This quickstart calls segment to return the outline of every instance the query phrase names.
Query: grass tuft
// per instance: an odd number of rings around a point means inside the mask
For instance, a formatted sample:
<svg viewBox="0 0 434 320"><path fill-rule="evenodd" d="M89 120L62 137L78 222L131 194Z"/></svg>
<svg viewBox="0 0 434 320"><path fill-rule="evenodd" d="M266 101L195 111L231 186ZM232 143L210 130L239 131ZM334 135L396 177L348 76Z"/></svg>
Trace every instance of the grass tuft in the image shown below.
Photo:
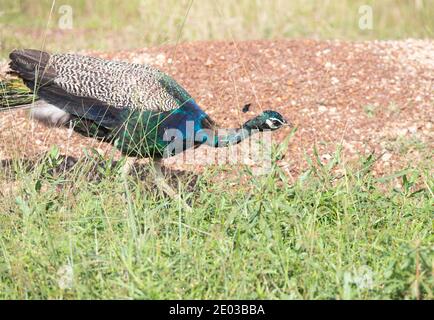
<svg viewBox="0 0 434 320"><path fill-rule="evenodd" d="M432 299L433 280L432 275L432 194L433 184L432 174L415 169L380 179L373 177L370 168L374 161L372 156L351 167L343 163L337 152L329 164L321 163L318 157L309 158L310 168L292 185L277 164L279 148L275 148L271 174L255 177L247 169L240 169L237 176L223 181L214 177L224 174L225 168L210 168L197 178L193 190L185 190L186 181L181 180L181 190L193 207L192 213L183 212L178 203L158 194L151 181L140 181L140 172L125 180L117 166L91 155L67 169L55 148L29 171L28 165L18 161L3 171L0 204L0 298L55 299L135 298L140 299L230 298L239 299L368 299ZM404 187L400 191L390 184L398 178ZM238 187L229 189L227 183L237 183ZM99 179L93 179L96 170Z"/></svg>

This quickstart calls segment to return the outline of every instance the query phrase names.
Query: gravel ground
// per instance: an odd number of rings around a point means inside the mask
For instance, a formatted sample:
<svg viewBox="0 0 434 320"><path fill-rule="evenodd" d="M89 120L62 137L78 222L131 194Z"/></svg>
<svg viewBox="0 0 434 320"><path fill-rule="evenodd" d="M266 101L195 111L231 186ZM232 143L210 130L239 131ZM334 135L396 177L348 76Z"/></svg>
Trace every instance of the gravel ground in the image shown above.
<svg viewBox="0 0 434 320"><path fill-rule="evenodd" d="M317 146L321 159L325 162L329 161L338 144L343 144L343 158L348 161L373 152L380 158L375 168L378 175L411 166L432 166L434 103L434 40L420 40L357 42L299 40L277 41L215 42L200 42L114 53L86 52L91 55L140 63L150 63L171 75L188 90L205 111L223 127L236 127L263 110L272 109L280 112L299 128L289 146L288 154L279 164L294 178L306 167L305 154L312 154L313 146ZM92 145L102 152L110 153L112 149L109 145L83 138L67 129L46 128L27 119L26 111L1 113L0 160L16 157L32 157L45 151L56 143L64 154L79 157L84 146ZM166 166L174 169L189 170L201 170L204 166L204 156L219 157L228 151L201 147L196 151L194 163L184 163L185 155L180 155L166 160ZM273 132L273 140L281 141L290 133L289 128ZM252 104L249 112L242 113L241 108L248 103ZM246 146L246 142L230 150L237 151ZM245 163L253 165L253 161L245 158Z"/></svg>

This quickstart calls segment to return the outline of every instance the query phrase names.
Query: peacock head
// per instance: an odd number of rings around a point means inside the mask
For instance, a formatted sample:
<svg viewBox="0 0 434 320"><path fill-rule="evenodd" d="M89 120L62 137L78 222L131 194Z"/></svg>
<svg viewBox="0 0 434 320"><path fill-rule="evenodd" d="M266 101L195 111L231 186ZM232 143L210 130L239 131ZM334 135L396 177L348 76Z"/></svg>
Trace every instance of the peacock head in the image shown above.
<svg viewBox="0 0 434 320"><path fill-rule="evenodd" d="M267 110L262 113L254 118L246 122L243 127L249 129L255 129L261 131L270 130L274 131L284 126L291 126L283 117L281 114L275 111Z"/></svg>

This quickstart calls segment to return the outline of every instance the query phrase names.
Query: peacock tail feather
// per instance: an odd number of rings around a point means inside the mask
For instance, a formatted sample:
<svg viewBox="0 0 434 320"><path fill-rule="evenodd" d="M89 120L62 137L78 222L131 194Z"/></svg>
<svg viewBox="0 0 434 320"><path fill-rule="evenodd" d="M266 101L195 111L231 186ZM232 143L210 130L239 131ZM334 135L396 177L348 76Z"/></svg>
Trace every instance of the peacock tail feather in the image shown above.
<svg viewBox="0 0 434 320"><path fill-rule="evenodd" d="M25 105L30 104L39 98L25 85L21 79L15 78L17 79L11 79L0 81L0 108L8 108L21 105Z"/></svg>
<svg viewBox="0 0 434 320"><path fill-rule="evenodd" d="M112 135L110 130L98 124L93 121L90 121L84 118L76 117L72 117L68 123L69 126L73 128L74 131L84 136L98 139L104 141L110 142Z"/></svg>

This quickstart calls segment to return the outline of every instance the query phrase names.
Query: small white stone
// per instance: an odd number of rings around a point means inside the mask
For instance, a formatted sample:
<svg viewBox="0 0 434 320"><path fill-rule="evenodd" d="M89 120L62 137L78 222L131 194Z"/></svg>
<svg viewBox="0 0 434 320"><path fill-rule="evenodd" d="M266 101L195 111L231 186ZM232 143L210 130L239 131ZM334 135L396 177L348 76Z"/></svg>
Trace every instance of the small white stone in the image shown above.
<svg viewBox="0 0 434 320"><path fill-rule="evenodd" d="M396 129L395 131L398 136L404 136L408 133L408 129L406 128L402 128L400 129Z"/></svg>
<svg viewBox="0 0 434 320"><path fill-rule="evenodd" d="M334 66L332 63L328 62L325 63L325 68L328 69L332 69Z"/></svg>
<svg viewBox="0 0 434 320"><path fill-rule="evenodd" d="M412 126L408 128L408 130L411 134L415 134L417 131L417 127L416 126Z"/></svg>
<svg viewBox="0 0 434 320"><path fill-rule="evenodd" d="M334 77L331 78L331 83L334 85L338 84L340 82L338 78Z"/></svg>
<svg viewBox="0 0 434 320"><path fill-rule="evenodd" d="M322 113L327 111L327 108L325 106L321 105L320 105L318 109L318 111Z"/></svg>
<svg viewBox="0 0 434 320"><path fill-rule="evenodd" d="M205 63L205 66L212 66L213 65L213 61L209 58L211 57L208 57Z"/></svg>
<svg viewBox="0 0 434 320"><path fill-rule="evenodd" d="M390 160L392 156L392 154L390 153L384 153L382 157L380 158L385 162L386 162Z"/></svg>
<svg viewBox="0 0 434 320"><path fill-rule="evenodd" d="M329 154L323 154L322 156L321 154L321 159L327 161L331 159L333 157Z"/></svg>

